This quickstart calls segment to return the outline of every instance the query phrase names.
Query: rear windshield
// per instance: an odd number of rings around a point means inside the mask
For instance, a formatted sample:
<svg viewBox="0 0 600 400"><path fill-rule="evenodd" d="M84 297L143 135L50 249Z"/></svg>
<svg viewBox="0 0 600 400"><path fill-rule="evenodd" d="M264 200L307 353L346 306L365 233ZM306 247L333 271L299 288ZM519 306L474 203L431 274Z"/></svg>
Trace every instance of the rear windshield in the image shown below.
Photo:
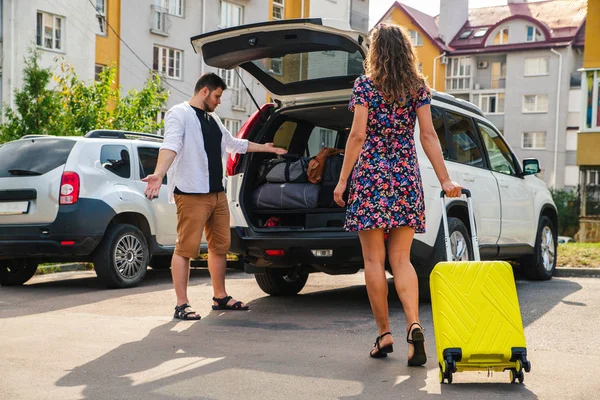
<svg viewBox="0 0 600 400"><path fill-rule="evenodd" d="M68 157L76 141L66 139L44 138L39 139L35 138L33 139L13 141L0 146L0 177L31 176L42 175L66 163Z"/></svg>

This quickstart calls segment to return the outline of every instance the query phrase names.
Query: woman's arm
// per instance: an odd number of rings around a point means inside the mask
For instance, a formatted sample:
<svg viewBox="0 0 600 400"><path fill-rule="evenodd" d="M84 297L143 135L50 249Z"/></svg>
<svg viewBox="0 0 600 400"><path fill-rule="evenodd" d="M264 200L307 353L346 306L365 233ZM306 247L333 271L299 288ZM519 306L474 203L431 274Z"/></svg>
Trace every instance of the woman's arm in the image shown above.
<svg viewBox="0 0 600 400"><path fill-rule="evenodd" d="M432 121L430 105L426 104L416 109L420 130L420 138L422 146L433 167L439 181L442 187L448 197L460 197L462 186L452 181L449 176L444 160L439 140Z"/></svg>
<svg viewBox="0 0 600 400"><path fill-rule="evenodd" d="M368 108L365 106L356 104L354 114L352 127L347 141L344 156L344 160L338 183L334 191L334 200L339 206L343 207L345 203L342 198L347 186L347 181L358 158L366 137L366 133L368 117Z"/></svg>

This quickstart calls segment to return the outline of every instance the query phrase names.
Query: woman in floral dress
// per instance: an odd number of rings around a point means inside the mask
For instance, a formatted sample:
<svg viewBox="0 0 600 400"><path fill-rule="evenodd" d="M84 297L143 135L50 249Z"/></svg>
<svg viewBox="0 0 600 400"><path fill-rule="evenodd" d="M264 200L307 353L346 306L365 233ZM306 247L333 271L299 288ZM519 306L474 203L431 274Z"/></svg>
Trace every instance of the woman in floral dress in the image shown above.
<svg viewBox="0 0 600 400"><path fill-rule="evenodd" d="M396 25L380 24L373 29L370 36L370 47L365 62L365 75L356 79L349 107L354 113L353 125L347 142L343 167L334 195L335 201L341 206L346 205L342 198L346 189L348 176L352 173L346 216L346 230L358 232L363 252L366 286L379 333L370 355L376 358L381 358L392 352L394 340L390 332L387 297L388 287L385 272L386 249L383 235L389 233L387 244L389 261L393 272L396 290L403 305L405 315L408 349L408 366L424 365L427 359L424 344L424 333L418 318L418 278L410 260L410 249L414 234L425 232L425 213L423 191L414 140L415 121L419 121L421 143L434 169L442 187L451 198L460 196L462 187L450 179L444 162L440 144L432 122L430 109L431 95L425 79L417 68L417 58L406 30Z"/></svg>

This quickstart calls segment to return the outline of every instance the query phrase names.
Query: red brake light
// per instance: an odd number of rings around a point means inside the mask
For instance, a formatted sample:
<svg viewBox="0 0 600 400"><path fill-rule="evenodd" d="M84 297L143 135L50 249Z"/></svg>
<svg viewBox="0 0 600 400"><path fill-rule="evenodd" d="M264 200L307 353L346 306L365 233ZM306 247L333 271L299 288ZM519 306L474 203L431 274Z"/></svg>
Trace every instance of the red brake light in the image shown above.
<svg viewBox="0 0 600 400"><path fill-rule="evenodd" d="M80 189L80 179L77 173L73 172L65 171L62 175L61 181L59 203L60 205L64 205L75 204L78 200Z"/></svg>
<svg viewBox="0 0 600 400"><path fill-rule="evenodd" d="M242 139L246 139L251 131L252 131L258 122L259 122L261 113L267 112L269 109L274 107L275 105L271 103L267 103L262 106L259 113L258 110L253 113L247 121L243 124L236 137ZM228 157L227 164L227 175L232 176L238 173L238 169L241 156L240 154L236 154Z"/></svg>
<svg viewBox="0 0 600 400"><path fill-rule="evenodd" d="M265 250L265 252L268 256L275 257L282 257L285 255L285 251L283 250L278 250L272 249L274 250Z"/></svg>

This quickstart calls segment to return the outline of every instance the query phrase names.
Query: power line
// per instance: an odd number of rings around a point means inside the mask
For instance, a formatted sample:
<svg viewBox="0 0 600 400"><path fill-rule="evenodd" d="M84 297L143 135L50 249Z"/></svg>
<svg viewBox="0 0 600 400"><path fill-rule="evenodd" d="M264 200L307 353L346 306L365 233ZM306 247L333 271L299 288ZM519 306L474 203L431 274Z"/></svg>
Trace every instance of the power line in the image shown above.
<svg viewBox="0 0 600 400"><path fill-rule="evenodd" d="M108 22L105 18L105 23L118 38L132 53L149 71L154 71L154 69L149 67L142 58L138 56L136 52L128 45L114 29ZM178 88L171 84L165 79L161 81L175 90L186 97L189 97L189 93L186 93L178 89ZM102 17L97 11L96 5L91 1L93 0L88 0L89 2L96 12L96 14Z"/></svg>

